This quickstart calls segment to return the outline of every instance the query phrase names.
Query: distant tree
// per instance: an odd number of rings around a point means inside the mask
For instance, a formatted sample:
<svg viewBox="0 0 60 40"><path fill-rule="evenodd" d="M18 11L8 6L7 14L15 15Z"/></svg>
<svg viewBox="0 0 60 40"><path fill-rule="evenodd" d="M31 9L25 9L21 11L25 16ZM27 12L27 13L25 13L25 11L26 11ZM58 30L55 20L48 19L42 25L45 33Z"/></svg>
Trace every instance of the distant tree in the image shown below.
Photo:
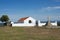
<svg viewBox="0 0 60 40"><path fill-rule="evenodd" d="M0 19L1 22L8 22L9 20L9 19L8 15L2 15Z"/></svg>
<svg viewBox="0 0 60 40"><path fill-rule="evenodd" d="M0 20L1 22L1 17Z"/></svg>
<svg viewBox="0 0 60 40"><path fill-rule="evenodd" d="M4 25L8 25L7 24L9 20L9 19L8 15L2 15L0 19L1 22L5 22Z"/></svg>

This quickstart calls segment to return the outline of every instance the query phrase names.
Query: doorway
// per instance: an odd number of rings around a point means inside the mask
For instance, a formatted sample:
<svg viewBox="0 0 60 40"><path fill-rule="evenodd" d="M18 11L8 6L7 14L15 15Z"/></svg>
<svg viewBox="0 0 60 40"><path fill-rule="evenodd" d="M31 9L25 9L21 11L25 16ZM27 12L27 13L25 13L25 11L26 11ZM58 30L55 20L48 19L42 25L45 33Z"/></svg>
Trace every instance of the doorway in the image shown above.
<svg viewBox="0 0 60 40"><path fill-rule="evenodd" d="M38 21L36 21L36 28L38 25Z"/></svg>

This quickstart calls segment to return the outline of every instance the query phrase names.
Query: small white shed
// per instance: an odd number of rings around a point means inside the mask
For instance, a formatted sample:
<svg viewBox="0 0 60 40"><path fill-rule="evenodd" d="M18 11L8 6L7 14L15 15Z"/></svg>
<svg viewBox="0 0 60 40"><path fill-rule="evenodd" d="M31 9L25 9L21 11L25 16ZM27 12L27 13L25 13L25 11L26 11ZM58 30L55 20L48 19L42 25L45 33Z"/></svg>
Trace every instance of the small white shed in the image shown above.
<svg viewBox="0 0 60 40"><path fill-rule="evenodd" d="M11 25L12 23L12 27L19 27L17 26L22 27L26 27L24 26L29 27L31 27L36 25L36 20L34 18L30 17L23 17L25 18L20 18L17 23L12 22Z"/></svg>

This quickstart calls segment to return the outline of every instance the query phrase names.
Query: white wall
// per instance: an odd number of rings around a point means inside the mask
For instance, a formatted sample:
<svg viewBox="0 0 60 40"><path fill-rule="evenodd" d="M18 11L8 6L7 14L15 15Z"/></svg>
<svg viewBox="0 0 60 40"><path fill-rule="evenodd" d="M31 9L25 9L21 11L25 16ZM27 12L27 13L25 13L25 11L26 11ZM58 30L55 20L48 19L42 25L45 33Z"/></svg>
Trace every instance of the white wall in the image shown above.
<svg viewBox="0 0 60 40"><path fill-rule="evenodd" d="M12 27L25 27L23 26L30 27L31 25L31 27L36 25L34 24L30 24L18 23L14 23L13 22Z"/></svg>
<svg viewBox="0 0 60 40"><path fill-rule="evenodd" d="M25 20L24 21L25 24L36 24L36 20L34 18L30 17ZM33 23L29 23L29 20L33 21L31 22Z"/></svg>
<svg viewBox="0 0 60 40"><path fill-rule="evenodd" d="M38 22L38 26L43 27L41 26L46 25L46 23L40 23L40 19ZM53 22L55 23L51 23L53 27L54 26L57 26L57 21Z"/></svg>
<svg viewBox="0 0 60 40"><path fill-rule="evenodd" d="M50 23L54 26L57 26L57 21L54 22L56 23Z"/></svg>
<svg viewBox="0 0 60 40"><path fill-rule="evenodd" d="M45 23L40 23L40 19L38 22L38 26L41 27L47 24Z"/></svg>

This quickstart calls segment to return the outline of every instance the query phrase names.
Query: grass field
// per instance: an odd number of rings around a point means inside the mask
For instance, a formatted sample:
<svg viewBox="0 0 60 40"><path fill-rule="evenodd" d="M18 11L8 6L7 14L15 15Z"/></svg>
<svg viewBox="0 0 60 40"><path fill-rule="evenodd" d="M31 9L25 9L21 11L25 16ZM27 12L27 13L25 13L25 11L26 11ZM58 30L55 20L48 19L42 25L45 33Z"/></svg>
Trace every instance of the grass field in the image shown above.
<svg viewBox="0 0 60 40"><path fill-rule="evenodd" d="M34 27L26 28L16 27L12 28L14 27L0 27L0 40L60 40L60 29L53 28L55 29L47 28L38 28L36 27L32 28Z"/></svg>

